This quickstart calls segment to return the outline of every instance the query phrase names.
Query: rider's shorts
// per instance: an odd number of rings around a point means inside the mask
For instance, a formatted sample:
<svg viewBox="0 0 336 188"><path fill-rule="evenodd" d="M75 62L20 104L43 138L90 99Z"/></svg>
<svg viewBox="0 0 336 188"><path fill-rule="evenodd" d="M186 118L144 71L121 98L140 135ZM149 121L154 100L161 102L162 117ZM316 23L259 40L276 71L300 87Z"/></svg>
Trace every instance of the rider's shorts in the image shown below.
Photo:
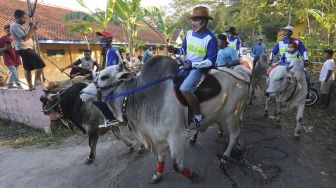
<svg viewBox="0 0 336 188"><path fill-rule="evenodd" d="M328 80L327 82L323 81L321 81L321 85L320 90L321 90L321 94L329 94L330 92L331 87L333 82L333 80Z"/></svg>
<svg viewBox="0 0 336 188"><path fill-rule="evenodd" d="M197 87L199 83L200 82L203 75L202 71L198 69L193 69L188 76L183 82L180 88L181 91L189 93L194 93L197 89Z"/></svg>

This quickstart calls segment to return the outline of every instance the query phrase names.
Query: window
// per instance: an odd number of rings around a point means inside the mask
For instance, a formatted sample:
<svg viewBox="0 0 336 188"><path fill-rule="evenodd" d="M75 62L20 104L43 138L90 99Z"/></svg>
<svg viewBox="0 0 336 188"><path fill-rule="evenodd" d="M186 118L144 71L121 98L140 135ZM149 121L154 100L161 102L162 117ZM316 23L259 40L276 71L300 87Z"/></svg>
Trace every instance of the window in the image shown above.
<svg viewBox="0 0 336 188"><path fill-rule="evenodd" d="M65 50L63 49L47 49L46 52L47 52L47 56L64 56L65 54Z"/></svg>

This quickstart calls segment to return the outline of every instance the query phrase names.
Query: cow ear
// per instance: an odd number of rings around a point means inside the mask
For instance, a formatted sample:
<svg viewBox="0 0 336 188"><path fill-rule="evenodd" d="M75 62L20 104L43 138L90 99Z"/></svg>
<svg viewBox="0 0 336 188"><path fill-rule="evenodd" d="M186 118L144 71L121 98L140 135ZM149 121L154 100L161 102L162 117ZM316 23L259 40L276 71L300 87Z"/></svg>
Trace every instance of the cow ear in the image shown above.
<svg viewBox="0 0 336 188"><path fill-rule="evenodd" d="M48 101L47 96L45 95L41 95L40 100L40 102L45 103Z"/></svg>
<svg viewBox="0 0 336 188"><path fill-rule="evenodd" d="M287 72L288 72L295 66L293 65L291 66L286 67Z"/></svg>
<svg viewBox="0 0 336 188"><path fill-rule="evenodd" d="M122 80L126 81L131 79L135 77L136 74L133 72L124 72L121 74L120 75L118 80Z"/></svg>
<svg viewBox="0 0 336 188"><path fill-rule="evenodd" d="M118 71L120 72L123 71L124 68L123 63L119 63L118 65L119 65Z"/></svg>
<svg viewBox="0 0 336 188"><path fill-rule="evenodd" d="M288 82L293 83L294 81L293 82L293 77L290 75L288 75L287 78Z"/></svg>
<svg viewBox="0 0 336 188"><path fill-rule="evenodd" d="M57 98L57 94L49 94L47 98L48 98L48 100L52 101L56 99Z"/></svg>

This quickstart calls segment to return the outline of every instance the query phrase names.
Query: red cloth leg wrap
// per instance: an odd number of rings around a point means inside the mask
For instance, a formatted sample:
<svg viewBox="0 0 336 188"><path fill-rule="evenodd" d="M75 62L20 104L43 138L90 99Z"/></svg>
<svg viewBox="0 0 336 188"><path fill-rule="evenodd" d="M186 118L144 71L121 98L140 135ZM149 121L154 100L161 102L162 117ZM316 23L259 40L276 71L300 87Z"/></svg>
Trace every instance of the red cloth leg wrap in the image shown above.
<svg viewBox="0 0 336 188"><path fill-rule="evenodd" d="M164 162L157 161L156 168L156 172L159 173L163 173L164 167Z"/></svg>
<svg viewBox="0 0 336 188"><path fill-rule="evenodd" d="M184 168L181 173L182 175L188 178L191 178L192 173L191 172L191 171L186 168Z"/></svg>

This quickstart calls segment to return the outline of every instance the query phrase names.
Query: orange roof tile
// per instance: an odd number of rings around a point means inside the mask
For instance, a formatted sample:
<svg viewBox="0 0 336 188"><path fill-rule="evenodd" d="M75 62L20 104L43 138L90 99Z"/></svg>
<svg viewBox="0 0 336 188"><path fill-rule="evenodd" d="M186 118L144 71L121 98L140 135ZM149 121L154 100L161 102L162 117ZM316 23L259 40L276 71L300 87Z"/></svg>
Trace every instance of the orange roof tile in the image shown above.
<svg viewBox="0 0 336 188"><path fill-rule="evenodd" d="M68 13L72 10L67 9L44 4L38 4L35 12L34 19L39 22L39 28L37 32L39 39L46 40L69 41L84 41L84 37L80 35L67 35L65 32L66 27L66 23L61 19ZM3 26L11 23L14 18L14 12L17 8L23 10L27 12L26 2L18 0L0 0L0 36L4 34ZM147 43L151 43L160 44L164 43L160 36L156 32L149 28L139 29L138 39L146 42ZM117 25L109 24L107 32L108 31L112 33L114 37L114 42L127 42L127 33L124 29ZM97 39L93 33L88 37L90 41L96 41Z"/></svg>

